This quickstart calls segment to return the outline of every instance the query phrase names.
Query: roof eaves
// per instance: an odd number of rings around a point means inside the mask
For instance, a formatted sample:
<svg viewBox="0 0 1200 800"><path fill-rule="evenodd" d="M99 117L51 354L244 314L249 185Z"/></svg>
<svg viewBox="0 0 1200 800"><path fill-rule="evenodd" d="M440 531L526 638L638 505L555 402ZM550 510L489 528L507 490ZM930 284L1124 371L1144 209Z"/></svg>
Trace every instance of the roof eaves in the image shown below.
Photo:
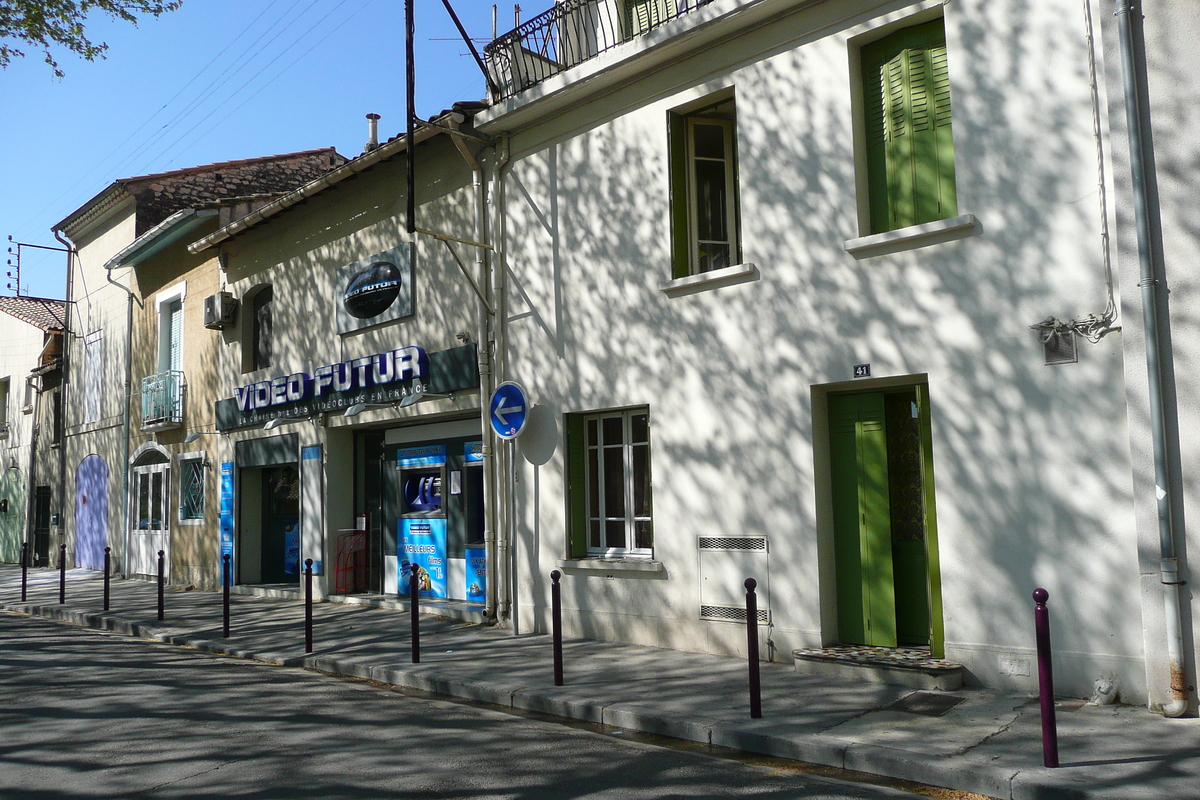
<svg viewBox="0 0 1200 800"><path fill-rule="evenodd" d="M303 186L286 194L188 246L189 252L195 254L235 237L300 203L407 150L407 136L397 136L375 149L365 153ZM414 134L415 144L419 144L445 132L436 127L418 129ZM466 117L455 111L437 118L441 121L461 123Z"/></svg>

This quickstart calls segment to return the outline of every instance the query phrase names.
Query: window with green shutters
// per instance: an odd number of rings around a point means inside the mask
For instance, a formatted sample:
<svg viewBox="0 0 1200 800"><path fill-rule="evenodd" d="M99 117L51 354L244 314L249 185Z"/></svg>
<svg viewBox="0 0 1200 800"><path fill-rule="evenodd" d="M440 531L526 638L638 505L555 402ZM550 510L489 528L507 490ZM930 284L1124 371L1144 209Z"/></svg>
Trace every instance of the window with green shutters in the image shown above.
<svg viewBox="0 0 1200 800"><path fill-rule="evenodd" d="M705 107L686 113L668 112L668 130L670 154L670 189L673 277L678 278L704 273L738 264L740 259L736 154L736 118L734 98L729 95Z"/></svg>
<svg viewBox="0 0 1200 800"><path fill-rule="evenodd" d="M650 468L648 409L639 408L589 414L568 415L566 422L568 518L570 553L571 557L650 557L653 553L653 534Z"/></svg>
<svg viewBox="0 0 1200 800"><path fill-rule="evenodd" d="M871 234L957 216L948 62L943 22L939 19L900 30L861 49L861 58L866 132L869 203Z"/></svg>

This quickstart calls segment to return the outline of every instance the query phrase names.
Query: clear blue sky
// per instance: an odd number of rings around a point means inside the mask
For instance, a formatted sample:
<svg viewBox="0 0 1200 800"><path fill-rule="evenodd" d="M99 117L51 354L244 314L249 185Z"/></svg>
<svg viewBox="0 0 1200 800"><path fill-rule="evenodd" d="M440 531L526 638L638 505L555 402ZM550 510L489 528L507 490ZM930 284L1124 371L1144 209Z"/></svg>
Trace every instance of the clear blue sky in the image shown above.
<svg viewBox="0 0 1200 800"><path fill-rule="evenodd" d="M33 47L0 74L0 239L58 246L49 229L116 179L221 161L332 146L349 158L360 153L367 136L366 113L380 113L380 138L388 138L404 130L404 21L402 0L185 0L181 10L131 26L93 17L88 26L89 38L110 44L107 59L89 63L63 51L55 55L67 75L59 82ZM439 0L416 0L416 112L424 119L457 101L484 99L485 82ZM63 298L66 264L61 253L25 249L22 259L22 293ZM489 41L493 29L491 0L451 0L472 38ZM499 33L513 28L513 4L499 6ZM551 0L539 0L522 9L523 20L549 7Z"/></svg>

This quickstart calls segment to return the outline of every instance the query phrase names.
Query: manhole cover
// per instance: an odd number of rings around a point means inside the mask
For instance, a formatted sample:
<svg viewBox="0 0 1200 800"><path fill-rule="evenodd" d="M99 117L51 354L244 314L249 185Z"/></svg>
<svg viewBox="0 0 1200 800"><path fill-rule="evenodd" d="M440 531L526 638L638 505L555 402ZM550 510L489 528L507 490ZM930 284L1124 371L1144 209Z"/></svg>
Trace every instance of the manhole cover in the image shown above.
<svg viewBox="0 0 1200 800"><path fill-rule="evenodd" d="M965 698L951 695L924 691L916 691L887 707L888 709L932 717L942 716L954 707L965 700Z"/></svg>

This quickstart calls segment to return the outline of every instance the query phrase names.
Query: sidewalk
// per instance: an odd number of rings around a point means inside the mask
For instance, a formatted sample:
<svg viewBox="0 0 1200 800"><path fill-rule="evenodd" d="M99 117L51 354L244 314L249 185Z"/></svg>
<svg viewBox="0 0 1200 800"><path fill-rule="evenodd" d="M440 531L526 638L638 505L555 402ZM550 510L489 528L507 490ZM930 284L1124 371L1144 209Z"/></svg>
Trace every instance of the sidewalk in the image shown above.
<svg viewBox="0 0 1200 800"><path fill-rule="evenodd" d="M746 663L739 659L604 642L570 640L564 643L565 687L554 687L550 636L520 636L456 620L427 616L421 618L421 664L411 664L409 614L335 603L314 605L314 654L304 655L303 605L297 601L238 595L231 598L231 639L222 639L220 594L166 590L166 621L157 622L156 584L140 581L112 581L110 613L102 613L102 575L92 571L68 570L66 605L58 605L58 571L30 570L28 603L20 603L20 569L6 564L0 568L0 609L50 618L212 652L313 669L472 700L962 790L1005 799L1090 798L1200 798L1200 719L1168 720L1137 706L1090 707L1065 699L1057 704L1061 768L1043 769L1038 704L1036 696L970 689L931 693L962 700L941 716L925 715L919 701L931 694L904 688L798 675L789 664L761 664L763 719L750 719ZM888 707L906 698L912 710Z"/></svg>

